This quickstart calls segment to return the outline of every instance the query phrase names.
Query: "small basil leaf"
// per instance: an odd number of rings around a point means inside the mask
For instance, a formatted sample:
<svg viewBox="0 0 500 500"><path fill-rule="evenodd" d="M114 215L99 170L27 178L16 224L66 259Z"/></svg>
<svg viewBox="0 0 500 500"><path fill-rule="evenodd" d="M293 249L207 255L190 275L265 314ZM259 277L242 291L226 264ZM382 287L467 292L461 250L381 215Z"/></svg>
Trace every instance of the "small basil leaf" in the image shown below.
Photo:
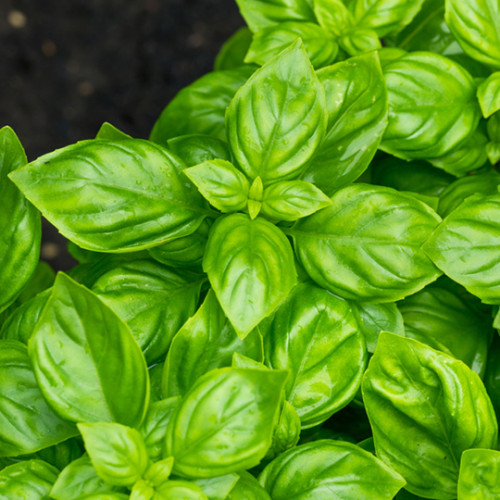
<svg viewBox="0 0 500 500"><path fill-rule="evenodd" d="M331 440L320 440L300 445L282 454L268 464L259 477L259 481L274 500L284 500L288 499L305 500L315 498L326 500L371 498L369 500L382 500L393 498L406 482L402 477L372 454L351 443Z"/></svg>
<svg viewBox="0 0 500 500"><path fill-rule="evenodd" d="M458 500L493 500L500 497L500 451L481 449L470 449L463 452L460 464L460 470L458 482Z"/></svg>
<svg viewBox="0 0 500 500"><path fill-rule="evenodd" d="M387 124L387 94L383 77L377 55L373 53L349 59L318 71L318 76L327 96L328 125L326 135L311 162L301 178L314 184L329 196L342 187L352 182L360 176L368 166L378 147Z"/></svg>
<svg viewBox="0 0 500 500"><path fill-rule="evenodd" d="M176 137L168 140L167 143L168 149L175 153L183 161L186 166L190 167L209 160L219 159L231 161L231 154L226 143L220 139L208 135L194 134Z"/></svg>
<svg viewBox="0 0 500 500"><path fill-rule="evenodd" d="M339 40L339 44L345 52L352 56L356 56L365 53L374 51L382 48L381 42L375 30L364 28L355 28L343 35Z"/></svg>
<svg viewBox="0 0 500 500"><path fill-rule="evenodd" d="M460 456L464 450L474 447L496 447L498 430L493 408L483 385L477 374L469 369L465 364L414 340L382 332L375 352L365 373L362 387L365 406L373 432L376 455L406 478L409 492L429 498L455 498Z"/></svg>
<svg viewBox="0 0 500 500"><path fill-rule="evenodd" d="M330 37L326 30L314 23L298 22L285 22L275 26L271 26L258 31L255 34L245 59L246 63L255 63L260 65L264 64L284 50L299 38L301 38L312 65L317 68L326 66L334 61L338 51L338 46L334 39Z"/></svg>
<svg viewBox="0 0 500 500"><path fill-rule="evenodd" d="M221 476L199 479L194 479L193 483L197 484L203 491L209 500L225 500L239 479L238 474L234 473Z"/></svg>
<svg viewBox="0 0 500 500"><path fill-rule="evenodd" d="M247 334L265 317L269 315L288 294L296 282L296 275L292 248L288 240L277 227L263 219L259 218L252 220L245 214L232 214L218 219L212 228L203 261L203 266L222 308L239 335L243 337Z"/></svg>
<svg viewBox="0 0 500 500"><path fill-rule="evenodd" d="M239 479L227 498L227 500L271 500L269 495L262 487L255 477L249 473L244 471L239 473Z"/></svg>
<svg viewBox="0 0 500 500"><path fill-rule="evenodd" d="M172 471L174 461L173 457L168 457L158 461L150 465L144 475L144 479L154 486L159 486L165 483L169 478Z"/></svg>
<svg viewBox="0 0 500 500"><path fill-rule="evenodd" d="M210 160L184 170L184 172L197 188L200 192L214 207L223 212L231 212L243 210L247 203L250 185L246 177L228 161L218 159Z"/></svg>
<svg viewBox="0 0 500 500"><path fill-rule="evenodd" d="M231 365L233 353L239 353L248 356L260 362L263 360L263 353L262 338L257 328L250 332L243 340L239 338L221 308L213 291L210 289L203 303L194 316L191 317L177 333L170 348L164 368L162 383L162 391L165 396L183 396L200 376L213 369Z"/></svg>
<svg viewBox="0 0 500 500"><path fill-rule="evenodd" d="M1 391L0 404L0 456L15 456L32 453L65 440L77 434L76 427L58 417L46 402L38 386L28 355L26 345L14 340L0 340L0 387Z"/></svg>
<svg viewBox="0 0 500 500"><path fill-rule="evenodd" d="M217 71L234 69L244 64L244 60L252 40L252 32L246 27L242 27L235 32L223 45L216 57L214 65L214 70Z"/></svg>
<svg viewBox="0 0 500 500"><path fill-rule="evenodd" d="M0 228L2 236L0 240L0 298L0 312L7 308L21 292L30 279L36 268L40 252L41 222L39 213L26 199L7 176L27 163L26 156L22 146L13 130L7 126L0 130Z"/></svg>
<svg viewBox="0 0 500 500"><path fill-rule="evenodd" d="M486 145L486 152L489 160L492 165L496 165L500 160L500 143L497 143L491 142Z"/></svg>
<svg viewBox="0 0 500 500"><path fill-rule="evenodd" d="M300 418L296 410L288 401L284 401L278 422L274 430L272 439L272 443L267 453L265 458L270 460L287 450L296 446L300 438L301 424Z"/></svg>
<svg viewBox="0 0 500 500"><path fill-rule="evenodd" d="M446 57L430 52L409 53L387 65L384 69L389 101L389 122L381 146L382 150L404 159L425 159L444 155L467 138L476 129L480 116L480 111L476 97L476 88L472 77L459 65Z"/></svg>
<svg viewBox="0 0 500 500"><path fill-rule="evenodd" d="M263 329L266 363L272 369L288 370L290 375L285 386L285 397L292 404L299 414L303 428L314 426L325 420L352 400L359 388L366 361L365 343L348 302L334 296L327 291L309 283L302 283L296 286Z"/></svg>
<svg viewBox="0 0 500 500"><path fill-rule="evenodd" d="M148 466L149 460L144 442L139 432L135 429L114 423L78 423L78 428L82 435L87 451L99 477L110 484L120 486L129 486L134 484L145 472Z"/></svg>
<svg viewBox="0 0 500 500"><path fill-rule="evenodd" d="M96 136L96 139L103 139L116 140L131 139L131 136L121 131L110 123L104 122L101 126Z"/></svg>
<svg viewBox="0 0 500 500"><path fill-rule="evenodd" d="M320 25L335 36L340 37L351 28L354 22L352 15L341 0L314 0L314 13Z"/></svg>
<svg viewBox="0 0 500 500"><path fill-rule="evenodd" d="M28 345L28 350L40 388L49 405L63 418L77 422L111 422L115 421L128 425L138 425L142 421L149 399L149 383L146 363L138 345L127 326L89 290L60 273L57 277L52 292Z"/></svg>
<svg viewBox="0 0 500 500"><path fill-rule="evenodd" d="M445 4L446 8L445 15L446 23L466 53L473 58L488 66L500 68L500 5L498 0L446 0Z"/></svg>
<svg viewBox="0 0 500 500"><path fill-rule="evenodd" d="M153 500L170 500L174 499L191 500L209 500L208 497L204 494L202 489L198 485L191 482L180 480L170 480L165 482L160 486L155 488Z"/></svg>
<svg viewBox="0 0 500 500"><path fill-rule="evenodd" d="M500 269L500 261L498 250L500 243L500 194L487 196L475 195L468 198L456 209L449 214L437 228L424 245L423 249L436 265L448 276L465 287L468 291L480 298L484 303L497 303L500 299L500 283L497 276Z"/></svg>
<svg viewBox="0 0 500 500"><path fill-rule="evenodd" d="M282 390L287 372L229 368L222 368L211 371L198 379L184 398L167 434L166 454L174 457L174 473L185 477L202 478L218 476L256 466L264 456L271 443L272 432L277 420Z"/></svg>
<svg viewBox="0 0 500 500"><path fill-rule="evenodd" d="M294 180L296 181L285 181L277 182L265 188L263 193L261 213L265 216L277 220L293 221L297 219L311 214L331 204L331 200L319 189L313 184L309 182Z"/></svg>
<svg viewBox="0 0 500 500"><path fill-rule="evenodd" d="M162 112L159 118L155 123L149 139L164 146L168 139L189 134L199 134L210 135L225 141L226 134L224 124L224 117L226 109L237 90L241 87L253 72L255 68L248 66L244 66L231 70L208 73L180 91Z"/></svg>
<svg viewBox="0 0 500 500"><path fill-rule="evenodd" d="M191 234L209 213L203 208L202 198L193 186L186 182L182 172L182 163L168 151L151 142L137 139L126 139L118 141L98 140L83 141L55 151L39 158L25 167L12 172L10 176L25 194L58 229L63 234L76 244L88 250L111 252L135 251L147 248L166 240Z"/></svg>
<svg viewBox="0 0 500 500"><path fill-rule="evenodd" d="M252 179L260 176L264 182L297 177L323 138L326 126L326 118L324 111L326 106L324 92L304 49L302 42L298 40L256 72L236 94L228 109L226 120L229 141L233 153L240 167L247 176Z"/></svg>
<svg viewBox="0 0 500 500"><path fill-rule="evenodd" d="M288 232L294 237L296 253L308 273L317 284L347 299L377 302L393 302L419 290L437 278L440 273L420 248L441 220L428 206L414 198L384 187L356 184L342 189L332 197L332 205L298 222Z"/></svg>
<svg viewBox="0 0 500 500"><path fill-rule="evenodd" d="M494 113L500 110L500 72L496 72L492 74L483 82L478 87L477 95L484 118L488 118Z"/></svg>

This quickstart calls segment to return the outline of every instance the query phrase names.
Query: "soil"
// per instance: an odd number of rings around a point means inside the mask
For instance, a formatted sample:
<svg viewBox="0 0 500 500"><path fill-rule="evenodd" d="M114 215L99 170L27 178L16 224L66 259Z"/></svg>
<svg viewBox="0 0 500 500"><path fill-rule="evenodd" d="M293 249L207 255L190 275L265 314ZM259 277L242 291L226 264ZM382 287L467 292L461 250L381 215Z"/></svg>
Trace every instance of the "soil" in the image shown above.
<svg viewBox="0 0 500 500"><path fill-rule="evenodd" d="M9 125L15 130L24 145L29 160L60 147L94 136L102 123L108 121L133 137L147 137L154 122L163 108L180 89L212 69L214 58L224 41L244 23L233 0L0 0L0 126ZM69 269L74 263L66 251L64 240L50 224L44 222L44 240L41 257L57 269Z"/></svg>

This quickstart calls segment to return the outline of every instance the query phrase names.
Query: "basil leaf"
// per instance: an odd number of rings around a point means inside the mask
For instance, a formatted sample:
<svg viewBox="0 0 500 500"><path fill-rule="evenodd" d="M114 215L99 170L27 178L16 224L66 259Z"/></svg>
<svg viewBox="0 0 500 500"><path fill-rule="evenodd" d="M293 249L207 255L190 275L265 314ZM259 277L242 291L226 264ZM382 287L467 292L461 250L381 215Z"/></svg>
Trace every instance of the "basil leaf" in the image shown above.
<svg viewBox="0 0 500 500"><path fill-rule="evenodd" d="M481 83L478 87L477 95L482 112L484 117L487 118L496 112L500 110L500 72L495 72L488 77L485 81Z"/></svg>
<svg viewBox="0 0 500 500"><path fill-rule="evenodd" d="M493 341L489 349L486 372L484 378L484 383L488 394L491 400L497 416L497 421L500 421L500 336L494 336ZM494 327L498 330L500 326L498 322L500 318L497 313L494 323Z"/></svg>
<svg viewBox="0 0 500 500"><path fill-rule="evenodd" d="M226 135L224 124L224 118L226 109L237 90L243 85L253 72L255 68L248 66L244 66L231 70L208 73L180 91L165 108L155 123L149 139L163 146L167 140L176 137L191 134L200 134L209 135L224 140Z"/></svg>
<svg viewBox="0 0 500 500"><path fill-rule="evenodd" d="M9 173L25 165L27 161L23 148L13 130L7 126L0 130L0 227L2 236L0 240L0 298L0 312L7 308L21 292L36 269L40 250L41 226L40 216L38 212L25 198L7 177Z"/></svg>
<svg viewBox="0 0 500 500"><path fill-rule="evenodd" d="M252 32L246 27L242 27L235 32L224 44L217 55L215 60L214 67L215 71L234 69L244 64L244 60L252 40Z"/></svg>
<svg viewBox="0 0 500 500"><path fill-rule="evenodd" d="M338 45L326 30L314 23L302 22L285 22L275 26L270 26L257 31L254 36L245 59L246 63L255 63L260 65L264 64L284 50L299 38L303 41L307 55L314 67L319 68L332 63L337 55L338 49Z"/></svg>
<svg viewBox="0 0 500 500"><path fill-rule="evenodd" d="M229 142L233 153L243 172L251 179L261 176L263 183L279 179L284 180L298 176L305 166L324 136L326 124L324 92L304 49L302 42L298 40L252 75L236 94L229 107L226 117L226 124Z"/></svg>
<svg viewBox="0 0 500 500"><path fill-rule="evenodd" d="M78 428L82 435L87 451L99 477L110 484L120 486L129 486L134 484L145 472L148 466L149 460L144 442L139 432L135 429L114 423L78 423Z"/></svg>
<svg viewBox="0 0 500 500"><path fill-rule="evenodd" d="M123 132L108 122L104 122L101 126L97 134L96 135L96 139L103 139L116 140L131 139L131 136Z"/></svg>
<svg viewBox="0 0 500 500"><path fill-rule="evenodd" d="M180 476L197 478L214 477L256 466L264 456L271 443L272 430L277 420L282 389L286 378L286 372L275 372L262 370L222 368L210 372L199 378L185 396L167 434L166 454L174 457L174 472Z"/></svg>
<svg viewBox="0 0 500 500"><path fill-rule="evenodd" d="M63 441L77 434L76 428L71 424L59 418L47 404L37 384L25 345L15 340L0 340L0 456L16 456L34 452Z"/></svg>
<svg viewBox="0 0 500 500"><path fill-rule="evenodd" d="M200 192L214 207L223 212L232 212L241 210L246 207L250 185L246 177L228 161L214 159L216 160L210 160L184 170L184 172L197 188Z"/></svg>
<svg viewBox="0 0 500 500"><path fill-rule="evenodd" d="M330 196L340 188L352 182L362 174L372 159L378 147L387 124L387 94L383 77L377 55L373 53L349 59L318 71L318 76L327 96L328 125L326 135L316 152L310 164L301 178L314 184Z"/></svg>
<svg viewBox="0 0 500 500"><path fill-rule="evenodd" d="M236 0L242 16L252 32L256 32L260 29L269 26L278 25L285 21L314 21L315 19L312 7L312 2L309 0Z"/></svg>
<svg viewBox="0 0 500 500"><path fill-rule="evenodd" d="M361 28L354 28L339 39L339 45L348 55L355 56L368 52L375 51L382 48L381 42L377 34L377 32L371 29Z"/></svg>
<svg viewBox="0 0 500 500"><path fill-rule="evenodd" d="M500 270L500 261L498 250L500 243L500 194L487 196L475 195L468 198L456 209L448 215L433 233L423 247L424 251L441 270L448 276L465 287L468 291L480 298L484 303L497 303L500 299L500 282L497 277Z"/></svg>
<svg viewBox="0 0 500 500"><path fill-rule="evenodd" d="M331 200L319 189L313 184L308 182L295 180L296 181L285 181L277 182L264 189L261 210L263 215L272 219L290 221L309 215L331 204Z"/></svg>
<svg viewBox="0 0 500 500"><path fill-rule="evenodd" d="M354 23L352 15L341 0L314 0L314 13L320 25L335 36L340 37L351 28Z"/></svg>
<svg viewBox="0 0 500 500"><path fill-rule="evenodd" d="M209 500L225 500L239 479L239 476L235 473L220 476L200 479L194 479L193 483L197 484L203 491Z"/></svg>
<svg viewBox="0 0 500 500"><path fill-rule="evenodd" d="M59 471L54 467L40 460L29 460L16 463L7 467L0 471L0 500L7 500L20 499L27 500L38 500L47 498L50 490L58 475Z"/></svg>
<svg viewBox="0 0 500 500"><path fill-rule="evenodd" d="M188 167L190 167L209 160L219 159L231 161L231 155L227 143L217 138L208 135L196 134L178 136L168 140L167 143L168 149L177 155L184 163Z"/></svg>
<svg viewBox="0 0 500 500"><path fill-rule="evenodd" d="M92 291L127 324L142 350L148 364L164 359L172 339L178 330L196 310L200 293L205 277L185 272L182 275L152 260L129 261L115 268L99 277L92 287Z"/></svg>
<svg viewBox="0 0 500 500"><path fill-rule="evenodd" d="M203 266L222 308L238 334L243 337L247 334L265 317L269 315L288 294L296 282L296 275L292 248L284 235L277 227L263 219L259 218L252 220L245 214L231 214L217 220L211 231L203 261Z"/></svg>
<svg viewBox="0 0 500 500"><path fill-rule="evenodd" d="M165 482L160 486L155 488L154 500L169 500L178 498L184 500L209 500L207 496L204 494L202 489L197 485L191 482L180 480L170 480Z"/></svg>
<svg viewBox="0 0 500 500"><path fill-rule="evenodd" d="M285 386L285 397L293 405L300 417L303 429L321 423L352 400L359 388L366 361L365 343L348 303L334 296L327 291L308 283L301 283L295 287L287 298L264 327L263 333L264 339L266 363L272 369L288 370L290 375Z"/></svg>
<svg viewBox="0 0 500 500"><path fill-rule="evenodd" d="M418 52L406 54L384 67L389 102L389 122L381 146L382 150L406 160L438 157L447 153L465 139L476 129L480 116L480 112L476 97L476 89L472 77L459 65L447 58L430 52Z"/></svg>
<svg viewBox="0 0 500 500"><path fill-rule="evenodd" d="M210 289L203 303L194 316L191 317L177 333L169 350L163 373L162 386L162 393L167 396L183 396L192 386L199 377L213 369L231 365L233 353L240 353L261 362L263 357L262 337L257 329L252 330L244 339L240 339L224 314L213 291Z"/></svg>
<svg viewBox="0 0 500 500"><path fill-rule="evenodd" d="M40 388L49 405L63 418L77 422L117 422L132 426L140 424L146 410L149 397L149 383L146 364L139 347L127 326L90 291L61 273L57 276L52 292L29 343L28 350Z"/></svg>
<svg viewBox="0 0 500 500"><path fill-rule="evenodd" d="M181 172L183 165L168 151L148 141L136 139L115 141L97 140L84 141L55 151L43 156L26 166L11 173L10 177L43 214L51 222L69 239L81 247L90 250L109 252L121 252L145 249L166 240L191 234L197 228L208 213L203 207L201 198L194 187L185 182Z"/></svg>
<svg viewBox="0 0 500 500"><path fill-rule="evenodd" d="M496 0L446 0L445 4L446 8L445 15L446 23L464 50L468 55L486 65L500 68L500 3Z"/></svg>
<svg viewBox="0 0 500 500"><path fill-rule="evenodd" d="M439 217L427 206L414 198L384 187L356 184L339 190L332 198L332 205L296 223L289 232L294 238L296 253L308 273L317 284L347 299L375 302L393 302L419 290L437 278L440 273L420 248L440 221Z"/></svg>
<svg viewBox="0 0 500 500"><path fill-rule="evenodd" d="M64 469L68 464L82 456L83 452L80 442L79 435L57 444L41 450L33 454L28 455L28 458L40 459L54 466L60 470Z"/></svg>
<svg viewBox="0 0 500 500"><path fill-rule="evenodd" d="M296 446L300 438L301 424L300 418L296 410L289 402L285 400L280 415L279 420L274 430L272 439L272 443L266 455L265 459L272 459L279 455L285 451Z"/></svg>
<svg viewBox="0 0 500 500"><path fill-rule="evenodd" d="M402 477L370 453L351 443L329 440L320 440L298 446L282 454L268 464L259 477L259 482L268 492L273 500L285 500L291 498L298 500L317 498L324 500L367 498L375 500L392 498L405 483Z"/></svg>
<svg viewBox="0 0 500 500"><path fill-rule="evenodd" d="M500 497L500 451L481 449L472 449L464 451L462 455L460 465L460 470L458 482L458 500L493 500Z"/></svg>
<svg viewBox="0 0 500 500"><path fill-rule="evenodd" d="M455 498L460 456L465 449L476 447L496 447L498 428L491 403L478 375L461 362L414 340L382 332L375 352L364 376L362 388L365 406L373 432L374 442L377 456L405 477L408 483L405 487L412 493L429 498Z"/></svg>
<svg viewBox="0 0 500 500"><path fill-rule="evenodd" d="M232 490L226 500L272 500L268 494L262 487L258 481L249 472L239 472L240 478Z"/></svg>

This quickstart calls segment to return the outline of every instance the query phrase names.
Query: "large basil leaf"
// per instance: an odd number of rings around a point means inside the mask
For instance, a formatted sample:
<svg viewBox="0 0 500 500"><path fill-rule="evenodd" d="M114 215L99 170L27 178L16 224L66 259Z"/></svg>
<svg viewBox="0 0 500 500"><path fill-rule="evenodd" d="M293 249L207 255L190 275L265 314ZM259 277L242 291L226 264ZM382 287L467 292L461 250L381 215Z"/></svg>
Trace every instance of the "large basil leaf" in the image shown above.
<svg viewBox="0 0 500 500"><path fill-rule="evenodd" d="M216 71L234 69L244 64L244 60L252 40L252 33L248 27L242 27L235 32L223 45L216 57L214 64L214 68Z"/></svg>
<svg viewBox="0 0 500 500"><path fill-rule="evenodd" d="M7 467L0 471L0 500L12 500L16 499L29 500L39 500L49 498L49 492L58 475L59 471L54 467L41 460L29 460L16 463Z"/></svg>
<svg viewBox="0 0 500 500"><path fill-rule="evenodd" d="M414 340L383 332L365 374L362 387L365 406L373 432L376 455L396 470L407 480L407 489L413 493L427 498L444 499L456 498L456 493L460 456L464 450L475 447L494 448L497 444L498 427L491 402L479 377L463 363Z"/></svg>
<svg viewBox="0 0 500 500"><path fill-rule="evenodd" d="M117 422L132 426L141 424L149 399L149 383L146 363L138 345L127 326L92 292L61 273L57 276L52 292L28 345L28 350L40 388L49 405L63 418L77 422Z"/></svg>
<svg viewBox="0 0 500 500"><path fill-rule="evenodd" d="M250 468L258 464L271 444L272 430L277 420L282 390L287 374L279 371L227 368L223 368L210 371L198 379L184 398L170 426L166 442L166 455L174 457L174 472L180 476L197 478L218 476Z"/></svg>
<svg viewBox="0 0 500 500"><path fill-rule="evenodd" d="M455 210L450 213L437 228L423 247L425 251L436 265L448 276L465 287L470 292L486 303L498 303L500 299L500 256L498 250L500 243L500 194L488 196L475 195L468 198Z"/></svg>
<svg viewBox="0 0 500 500"><path fill-rule="evenodd" d="M27 162L25 153L17 137L11 128L5 127L0 130L0 230L1 234L0 243L0 312L10 305L20 293L29 280L37 265L40 251L41 225L40 216L38 212L25 198L7 176L11 172L25 165Z"/></svg>
<svg viewBox="0 0 500 500"><path fill-rule="evenodd" d="M138 260L125 263L102 275L93 285L92 291L120 317L129 327L142 350L148 364L164 359L172 339L178 330L196 310L202 284L206 277L186 272L180 274L153 260Z"/></svg>
<svg viewBox="0 0 500 500"><path fill-rule="evenodd" d="M63 441L70 437L78 434L75 426L59 418L47 404L38 386L28 355L26 345L14 340L0 340L0 456L17 456L34 452Z"/></svg>
<svg viewBox="0 0 500 500"><path fill-rule="evenodd" d="M384 187L356 184L339 190L332 198L332 205L296 223L288 232L293 236L297 255L312 279L321 286L347 299L381 302L393 302L417 291L437 278L439 272L422 251L421 246L439 222L439 217L425 204L411 197Z"/></svg>
<svg viewBox="0 0 500 500"><path fill-rule="evenodd" d="M458 500L494 500L500 497L500 451L481 449L471 449L465 451L462 455L460 465L460 469L458 483Z"/></svg>
<svg viewBox="0 0 500 500"><path fill-rule="evenodd" d="M444 155L464 140L476 129L480 116L480 111L476 97L476 88L472 77L459 65L447 58L430 52L417 52L406 54L384 67L389 103L389 123L382 140L381 149L389 153L407 160L432 158Z"/></svg>
<svg viewBox="0 0 500 500"><path fill-rule="evenodd" d="M255 32L264 27L278 25L285 21L315 21L311 0L236 0L241 13L251 31Z"/></svg>
<svg viewBox="0 0 500 500"><path fill-rule="evenodd" d="M310 164L302 176L302 179L313 183L329 195L358 178L368 166L378 147L387 124L387 93L379 61L376 53L351 58L319 71L318 76L324 88L327 99L328 125L326 135L316 152Z"/></svg>
<svg viewBox="0 0 500 500"><path fill-rule="evenodd" d="M446 10L445 15L446 21L452 32L466 53L475 59L489 66L500 68L500 0L446 0Z"/></svg>
<svg viewBox="0 0 500 500"><path fill-rule="evenodd" d="M372 454L351 443L331 440L319 440L298 446L282 454L268 464L259 477L259 481L268 492L273 500L306 500L320 498L324 500L358 500L362 498L373 500L382 500L393 498L405 483L404 479Z"/></svg>
<svg viewBox="0 0 500 500"><path fill-rule="evenodd" d="M284 235L277 227L263 219L259 218L252 220L245 214L231 214L217 220L211 231L203 261L203 266L208 275L210 282L225 313L239 335L244 336L254 328L262 319L270 314L287 295L296 282L296 275L292 248Z"/></svg>
<svg viewBox="0 0 500 500"><path fill-rule="evenodd" d="M90 250L109 252L122 252L147 248L166 240L193 233L209 212L203 208L202 198L194 187L187 183L182 173L183 166L178 159L165 149L151 142L137 139L126 139L117 141L97 140L84 141L55 151L43 156L26 166L11 173L10 177L47 219L55 225L63 235L81 247Z"/></svg>
<svg viewBox="0 0 500 500"><path fill-rule="evenodd" d="M364 340L348 302L338 298L327 291L309 283L301 283L295 287L287 298L275 313L270 321L266 321L263 331L266 363L272 369L288 370L290 375L285 386L285 397L296 409L300 417L303 428L314 426L324 421L354 398L359 387L366 362L366 353Z"/></svg>
<svg viewBox="0 0 500 500"><path fill-rule="evenodd" d="M167 140L176 137L191 134L206 134L224 140L226 136L224 121L226 109L237 90L241 87L254 71L254 67L244 66L232 70L211 72L205 75L180 91L161 113L152 130L150 140L165 146Z"/></svg>
<svg viewBox="0 0 500 500"><path fill-rule="evenodd" d="M213 369L231 365L233 353L240 353L258 361L263 361L263 353L262 338L258 329L254 329L242 340L238 336L223 312L213 291L209 290L204 302L194 316L189 319L176 335L169 350L163 373L162 390L165 397L184 395L201 375Z"/></svg>
<svg viewBox="0 0 500 500"><path fill-rule="evenodd" d="M239 165L245 174L252 179L260 176L263 181L284 180L298 176L323 138L325 132L327 119L324 112L326 106L324 91L316 75L300 40L292 45L259 69L236 94L228 109L226 120L229 141L233 153Z"/></svg>

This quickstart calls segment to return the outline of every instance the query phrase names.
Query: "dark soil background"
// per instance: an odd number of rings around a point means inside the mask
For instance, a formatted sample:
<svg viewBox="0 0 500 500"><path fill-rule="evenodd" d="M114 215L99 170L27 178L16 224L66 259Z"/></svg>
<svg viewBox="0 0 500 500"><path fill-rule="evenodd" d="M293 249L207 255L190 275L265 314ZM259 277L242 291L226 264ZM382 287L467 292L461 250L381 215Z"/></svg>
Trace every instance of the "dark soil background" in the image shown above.
<svg viewBox="0 0 500 500"><path fill-rule="evenodd" d="M108 121L132 136L146 138L162 109L179 90L212 69L214 59L223 42L244 23L234 0L0 0L0 126L9 125L15 130L25 148L29 160L60 147L94 136L102 123ZM66 252L64 241L49 224L45 222L42 257L56 269L66 269L74 263Z"/></svg>

